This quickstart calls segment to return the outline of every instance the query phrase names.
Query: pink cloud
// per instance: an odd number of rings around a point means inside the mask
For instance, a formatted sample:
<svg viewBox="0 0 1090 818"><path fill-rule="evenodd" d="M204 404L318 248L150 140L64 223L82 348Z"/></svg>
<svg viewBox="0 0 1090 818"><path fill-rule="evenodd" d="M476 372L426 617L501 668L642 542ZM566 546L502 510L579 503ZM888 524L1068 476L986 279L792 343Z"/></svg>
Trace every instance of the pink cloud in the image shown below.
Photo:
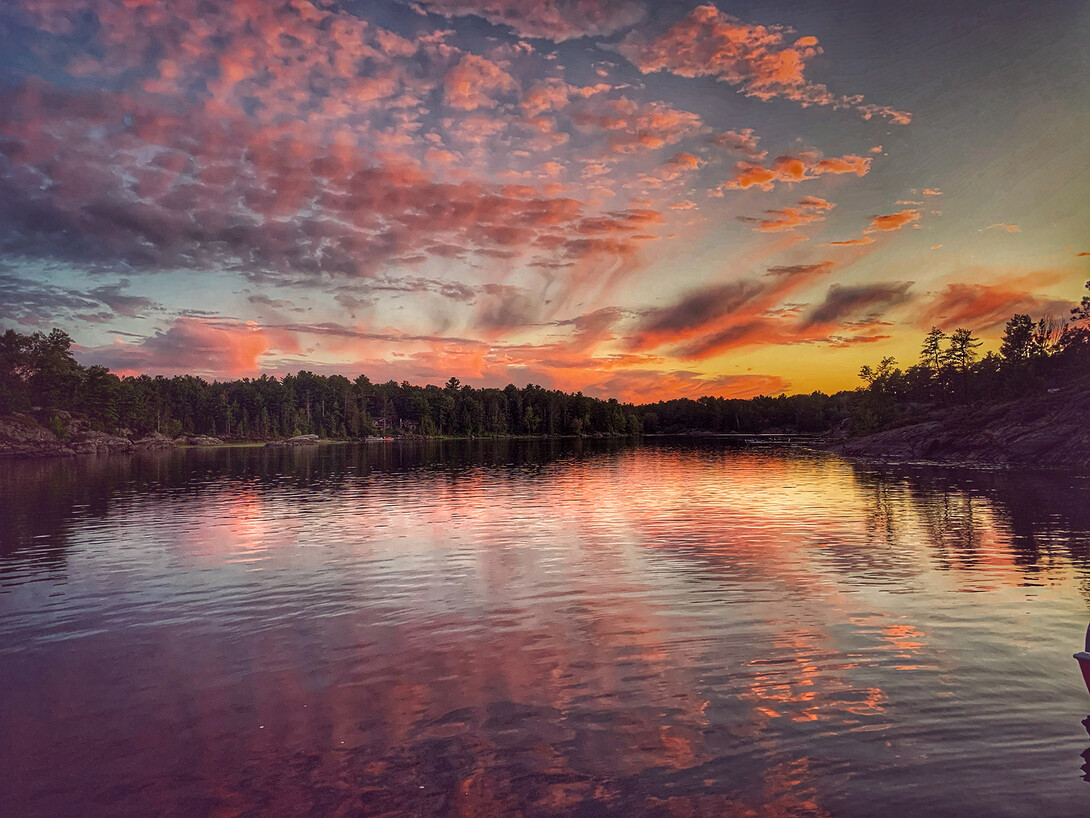
<svg viewBox="0 0 1090 818"><path fill-rule="evenodd" d="M484 58L468 53L453 67L447 73L444 78L444 86L447 105L458 110L471 111L481 108L492 108L497 104L494 94L516 90L517 85L514 79L498 65Z"/></svg>
<svg viewBox="0 0 1090 818"><path fill-rule="evenodd" d="M267 330L253 323L181 317L175 320L169 328L136 342L120 342L109 346L82 348L78 355L85 365L100 364L122 374L195 374L210 377L239 377L255 375L260 372L262 358L275 348L282 352L297 352L299 347L293 336L288 333Z"/></svg>
<svg viewBox="0 0 1090 818"><path fill-rule="evenodd" d="M550 39L556 42L587 36L607 35L637 23L644 15L643 6L632 0L408 0L409 4L424 10L450 17L474 15L480 17L494 24L508 26L523 37Z"/></svg>
<svg viewBox="0 0 1090 818"><path fill-rule="evenodd" d="M744 23L708 4L698 7L657 38L648 39L641 34L631 33L617 48L645 74L664 70L685 77L709 76L738 88L745 94L763 100L781 97L804 104L856 109L866 120L877 115L899 124L908 124L911 114L887 107L863 103L862 97L835 95L824 85L811 83L805 76L806 63L823 52L816 37L806 36L794 39L791 29L783 26L765 26Z"/></svg>
<svg viewBox="0 0 1090 818"><path fill-rule="evenodd" d="M676 143L689 136L699 133L704 128L701 118L694 113L676 109L662 102L639 103L626 97L611 99L591 99L581 104L572 114L571 118L574 125L584 132L605 132L608 136L609 149L614 153L629 154L653 150Z"/></svg>

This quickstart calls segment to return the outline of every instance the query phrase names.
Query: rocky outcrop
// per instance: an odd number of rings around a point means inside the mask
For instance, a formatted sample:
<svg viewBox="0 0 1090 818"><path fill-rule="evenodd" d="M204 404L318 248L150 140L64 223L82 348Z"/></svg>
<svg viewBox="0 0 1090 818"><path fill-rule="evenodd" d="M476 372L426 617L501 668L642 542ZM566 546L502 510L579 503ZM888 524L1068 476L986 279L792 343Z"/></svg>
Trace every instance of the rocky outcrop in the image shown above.
<svg viewBox="0 0 1090 818"><path fill-rule="evenodd" d="M157 450L174 448L176 444L174 440L160 433L156 432L133 442L134 448L142 450Z"/></svg>
<svg viewBox="0 0 1090 818"><path fill-rule="evenodd" d="M73 454L55 434L42 426L31 416L23 413L17 413L0 417L0 456L13 457L46 457Z"/></svg>
<svg viewBox="0 0 1090 818"><path fill-rule="evenodd" d="M68 447L76 454L106 454L131 452L135 446L132 441L123 437L108 434L104 432L87 430L71 436L68 442Z"/></svg>
<svg viewBox="0 0 1090 818"><path fill-rule="evenodd" d="M184 436L177 437L174 442L180 445L201 446L223 445L223 440L216 437L205 435L200 435Z"/></svg>
<svg viewBox="0 0 1090 818"><path fill-rule="evenodd" d="M17 457L44 457L67 456L78 454L97 454L120 453L133 451L134 443L127 438L90 429L86 420L74 418L67 412L55 412L50 414L49 423L61 432L63 439L51 429L44 426L30 414L19 413L0 417L0 456Z"/></svg>
<svg viewBox="0 0 1090 818"><path fill-rule="evenodd" d="M1045 394L1011 402L976 408L945 409L924 417L918 422L853 439L830 447L833 452L851 457L903 462L930 462L948 464L976 464L1031 468L1062 469L1090 472L1090 381L1085 379L1078 383L1051 390Z"/></svg>
<svg viewBox="0 0 1090 818"><path fill-rule="evenodd" d="M285 440L275 441L271 441L266 444L267 447L291 447L315 445L319 442L318 436L314 434L308 434L304 435L299 435Z"/></svg>
<svg viewBox="0 0 1090 818"><path fill-rule="evenodd" d="M173 439L159 433L153 433L134 441L129 437L93 430L86 419L73 416L67 411L39 411L35 414L19 413L0 416L0 457L51 457L84 454L109 454L170 449L180 445L189 446L214 446L225 445L222 439L207 435L180 436ZM308 434L268 443L269 446L292 447L313 446L319 443L318 435Z"/></svg>

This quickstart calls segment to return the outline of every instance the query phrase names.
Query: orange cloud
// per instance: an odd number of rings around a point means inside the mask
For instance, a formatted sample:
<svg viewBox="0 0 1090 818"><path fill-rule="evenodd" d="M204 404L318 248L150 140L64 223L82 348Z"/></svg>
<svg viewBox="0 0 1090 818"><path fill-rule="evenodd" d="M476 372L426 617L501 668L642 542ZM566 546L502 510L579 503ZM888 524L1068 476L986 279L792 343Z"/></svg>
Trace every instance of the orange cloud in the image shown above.
<svg viewBox="0 0 1090 818"><path fill-rule="evenodd" d="M781 232L824 220L825 216L835 205L821 198L815 197L804 197L798 201L797 206L765 210L763 217L738 217L739 221L753 225L755 230L763 232Z"/></svg>
<svg viewBox="0 0 1090 818"><path fill-rule="evenodd" d="M645 74L664 70L685 77L710 76L736 87L744 94L766 101L778 96L798 102L804 106L817 105L854 109L864 117L883 116L898 124L906 124L912 119L909 113L863 102L860 96L849 97L833 94L826 86L809 82L804 75L806 62L823 52L816 37L806 36L790 41L791 30L782 26L753 25L742 22L709 4L698 7L657 38L650 40L639 34L630 34L617 49Z"/></svg>
<svg viewBox="0 0 1090 818"><path fill-rule="evenodd" d="M1020 228L1016 224L1000 223L993 223L984 228L982 228L980 232L984 232L995 229L1001 230L1011 234L1020 232Z"/></svg>
<svg viewBox="0 0 1090 818"><path fill-rule="evenodd" d="M524 93L521 104L527 116L533 116L542 112L560 110L568 105L570 92L568 84L558 79L547 79L532 86Z"/></svg>
<svg viewBox="0 0 1090 818"><path fill-rule="evenodd" d="M780 304L787 295L830 273L834 267L831 262L823 261L813 264L772 267L762 279L745 279L700 288L683 296L675 303L645 312L634 334L626 340L630 349L643 350L684 342L691 342L675 352L683 357L706 357L728 346L741 346L751 343L775 341L765 314Z"/></svg>
<svg viewBox="0 0 1090 818"><path fill-rule="evenodd" d="M863 237L846 240L829 242L820 245L823 246L864 246L874 243L874 239L870 237Z"/></svg>
<svg viewBox="0 0 1090 818"><path fill-rule="evenodd" d="M927 303L922 305L915 319L916 326L938 326L946 330L963 327L976 331L987 331L1001 326L1015 314L1048 315L1067 315L1071 306L1070 302L1036 295L1024 286L1036 277L1043 285L1055 281L1054 273L1044 272L1034 276L1004 279L992 284L951 283L933 295Z"/></svg>
<svg viewBox="0 0 1090 818"><path fill-rule="evenodd" d="M866 232L876 231L893 231L898 230L910 223L918 221L920 217L920 211L913 209L906 209L893 214L872 216Z"/></svg>
<svg viewBox="0 0 1090 818"><path fill-rule="evenodd" d="M721 194L724 189L747 189L753 187L768 191L772 190L777 182L794 183L818 178L826 174L854 174L862 177L870 171L872 159L855 155L849 155L825 159L813 153L808 152L796 156L786 155L778 157L768 166L747 162L736 163L733 178L718 186L717 192Z"/></svg>
<svg viewBox="0 0 1090 818"><path fill-rule="evenodd" d="M84 348L79 356L85 364L102 364L122 374L193 374L211 377L238 377L256 375L261 371L261 359L275 349L284 352L297 352L300 347L292 334L263 328L253 323L181 317L177 319L165 330L134 343L117 343L111 346Z"/></svg>

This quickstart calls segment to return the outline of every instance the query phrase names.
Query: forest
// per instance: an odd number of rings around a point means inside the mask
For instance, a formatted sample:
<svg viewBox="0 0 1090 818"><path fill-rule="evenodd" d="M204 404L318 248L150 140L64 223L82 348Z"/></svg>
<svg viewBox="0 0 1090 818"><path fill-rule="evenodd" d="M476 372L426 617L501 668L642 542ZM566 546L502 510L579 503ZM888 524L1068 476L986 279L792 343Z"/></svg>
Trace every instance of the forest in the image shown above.
<svg viewBox="0 0 1090 818"><path fill-rule="evenodd" d="M303 434L345 439L377 435L476 437L516 435L632 435L662 433L755 433L781 431L820 433L837 430L858 434L898 423L936 406L1002 401L1024 396L1090 372L1090 294L1072 312L1071 320L1013 315L1006 324L999 350L981 354L982 342L964 327L947 334L935 326L923 339L918 361L902 371L892 357L861 369L862 387L840 393L730 399L718 397L684 398L638 405L537 387L474 388L452 377L443 386L390 382L373 384L363 373L352 380L340 375L321 376L304 370L295 374L210 382L193 375L120 377L101 366L82 367L74 358L69 335L60 329L23 334L9 328L0 338L0 413L32 412L63 439L67 414L81 414L98 430L129 435L211 435L227 440L267 440Z"/></svg>

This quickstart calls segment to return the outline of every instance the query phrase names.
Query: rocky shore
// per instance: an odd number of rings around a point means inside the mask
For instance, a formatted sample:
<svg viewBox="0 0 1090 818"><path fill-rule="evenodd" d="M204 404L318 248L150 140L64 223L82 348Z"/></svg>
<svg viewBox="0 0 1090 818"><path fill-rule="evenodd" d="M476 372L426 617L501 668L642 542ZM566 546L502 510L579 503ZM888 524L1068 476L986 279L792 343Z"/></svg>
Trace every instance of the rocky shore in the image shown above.
<svg viewBox="0 0 1090 818"><path fill-rule="evenodd" d="M317 445L319 441L319 436L312 434L299 435L286 439L267 442L265 447L293 447Z"/></svg>
<svg viewBox="0 0 1090 818"><path fill-rule="evenodd" d="M980 407L949 407L934 410L911 423L845 441L829 447L832 452L850 457L895 462L983 465L1018 468L1063 469L1090 473L1090 377L1076 383L1050 390L1046 393L1023 399Z"/></svg>
<svg viewBox="0 0 1090 818"><path fill-rule="evenodd" d="M173 438L157 433L138 438L110 434L92 429L85 419L73 417L68 412L52 412L50 429L30 413L18 413L0 416L0 458L10 457L31 458L59 457L86 454L126 453L135 451L168 449L180 446L220 445L224 442L218 438L207 436L182 436Z"/></svg>

